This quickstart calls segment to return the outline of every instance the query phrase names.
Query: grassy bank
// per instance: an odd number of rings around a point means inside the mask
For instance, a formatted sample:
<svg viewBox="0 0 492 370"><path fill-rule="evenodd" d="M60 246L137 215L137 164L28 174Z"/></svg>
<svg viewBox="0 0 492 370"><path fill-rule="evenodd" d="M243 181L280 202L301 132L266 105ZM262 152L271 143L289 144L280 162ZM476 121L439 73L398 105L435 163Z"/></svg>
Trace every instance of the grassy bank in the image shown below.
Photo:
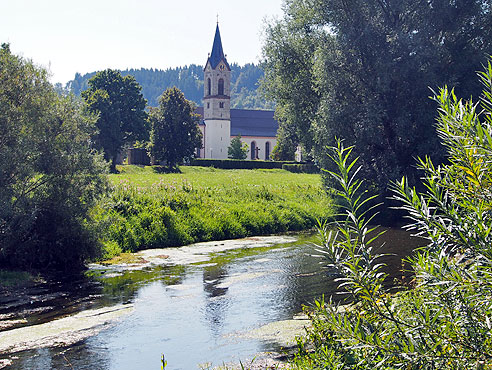
<svg viewBox="0 0 492 370"><path fill-rule="evenodd" d="M152 167L125 166L120 168L120 174L109 176L114 188L111 196L103 201L95 211L97 217L107 231L105 236L106 258L124 252L133 252L141 249L185 245L193 242L237 238L253 235L261 235L307 229L315 226L317 218L328 218L331 213L330 201L323 190L319 175L291 173L283 170L223 170L199 167L181 167L182 173L168 174L157 173Z"/></svg>

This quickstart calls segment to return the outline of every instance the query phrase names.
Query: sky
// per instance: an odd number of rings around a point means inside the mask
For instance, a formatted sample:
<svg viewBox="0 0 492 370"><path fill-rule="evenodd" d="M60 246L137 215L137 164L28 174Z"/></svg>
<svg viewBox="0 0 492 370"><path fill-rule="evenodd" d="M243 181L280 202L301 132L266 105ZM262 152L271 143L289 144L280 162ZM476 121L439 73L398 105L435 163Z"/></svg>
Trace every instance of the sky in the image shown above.
<svg viewBox="0 0 492 370"><path fill-rule="evenodd" d="M223 47L229 63L257 63L261 57L262 35L265 22L282 16L281 0L131 0L0 0L0 43L9 43L12 52L50 70L52 83L60 82L64 84L74 78L76 71L81 74L106 69L148 68L163 69L195 64L204 65L211 50L218 16Z"/></svg>

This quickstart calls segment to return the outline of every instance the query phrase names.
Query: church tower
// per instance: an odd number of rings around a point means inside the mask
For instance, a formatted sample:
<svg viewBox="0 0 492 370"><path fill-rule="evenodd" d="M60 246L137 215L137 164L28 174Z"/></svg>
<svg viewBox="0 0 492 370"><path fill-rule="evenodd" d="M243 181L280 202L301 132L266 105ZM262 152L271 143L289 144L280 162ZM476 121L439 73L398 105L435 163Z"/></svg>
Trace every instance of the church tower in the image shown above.
<svg viewBox="0 0 492 370"><path fill-rule="evenodd" d="M224 159L228 157L228 148L230 144L231 121L230 120L230 90L231 70L224 54L218 24L217 25L212 50L204 69L204 114L203 116L205 124L204 139L205 158Z"/></svg>

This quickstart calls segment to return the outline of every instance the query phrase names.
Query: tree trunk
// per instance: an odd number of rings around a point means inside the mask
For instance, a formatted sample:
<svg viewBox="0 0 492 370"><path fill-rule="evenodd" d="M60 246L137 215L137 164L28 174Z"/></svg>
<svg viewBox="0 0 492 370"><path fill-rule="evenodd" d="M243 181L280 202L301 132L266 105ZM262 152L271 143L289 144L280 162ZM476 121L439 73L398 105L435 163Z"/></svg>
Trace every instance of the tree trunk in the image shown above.
<svg viewBox="0 0 492 370"><path fill-rule="evenodd" d="M116 163L117 159L115 155L114 157L111 158L110 171L110 173L114 173L114 174L118 173L118 172L116 168Z"/></svg>

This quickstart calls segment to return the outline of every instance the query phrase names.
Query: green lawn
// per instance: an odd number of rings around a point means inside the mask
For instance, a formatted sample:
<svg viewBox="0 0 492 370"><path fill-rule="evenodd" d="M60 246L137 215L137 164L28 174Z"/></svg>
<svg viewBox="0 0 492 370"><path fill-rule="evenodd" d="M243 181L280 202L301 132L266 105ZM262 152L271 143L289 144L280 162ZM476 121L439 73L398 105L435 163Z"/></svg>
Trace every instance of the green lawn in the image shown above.
<svg viewBox="0 0 492 370"><path fill-rule="evenodd" d="M119 174L110 175L110 180L114 187L110 197L104 200L94 213L109 230L105 241L107 257L123 252L133 252L141 249L185 245L193 242L234 238L256 235L261 235L314 228L318 219L329 218L332 212L330 200L322 188L320 175L291 173L283 170L224 170L202 167L181 167L181 173L166 174L158 173L151 167L121 166Z"/></svg>
<svg viewBox="0 0 492 370"><path fill-rule="evenodd" d="M171 173L167 174L157 173L152 167L124 166L116 166L121 173L110 175L110 179L113 184L117 184L123 180L128 180L134 185L146 187L159 182L164 181L169 183L187 181L195 186L208 187L225 187L238 186L261 185L282 186L295 184L300 185L308 185L317 187L321 187L321 182L319 174L304 174L292 173L284 170L278 169L236 170L225 170L208 167L182 166L180 168L181 173Z"/></svg>

